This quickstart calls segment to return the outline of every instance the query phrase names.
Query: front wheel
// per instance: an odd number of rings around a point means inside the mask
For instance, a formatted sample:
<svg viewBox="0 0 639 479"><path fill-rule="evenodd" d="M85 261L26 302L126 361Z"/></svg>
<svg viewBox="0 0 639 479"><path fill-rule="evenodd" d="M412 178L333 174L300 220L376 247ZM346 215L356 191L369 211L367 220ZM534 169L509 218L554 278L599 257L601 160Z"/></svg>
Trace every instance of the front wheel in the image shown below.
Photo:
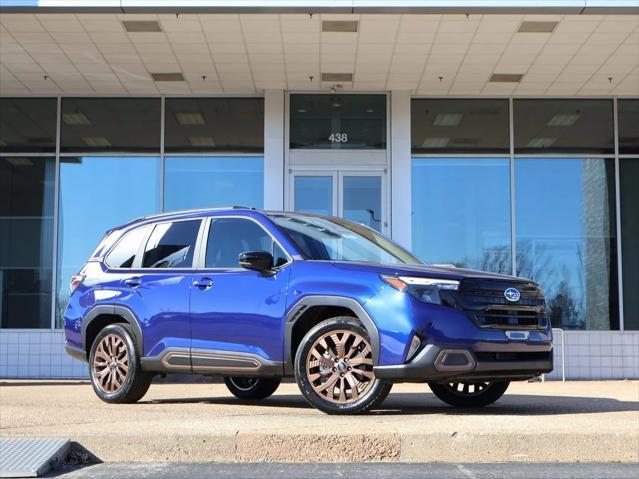
<svg viewBox="0 0 639 479"><path fill-rule="evenodd" d="M281 380L280 378L262 378L240 377L225 377L224 380L227 387L231 393L239 399L248 400L257 400L264 399L270 396L275 392L279 385Z"/></svg>
<svg viewBox="0 0 639 479"><path fill-rule="evenodd" d="M367 332L361 324L348 317L337 317L322 322L310 330L302 340L297 351L295 362L295 375L299 388L309 403L318 409L329 414L353 414L366 412L383 401L390 391L392 384L374 377L372 349Z"/></svg>
<svg viewBox="0 0 639 479"><path fill-rule="evenodd" d="M429 387L438 398L449 405L462 408L481 407L491 404L498 400L505 392L509 385L509 381L499 381L493 382L485 381L467 382L454 381L446 383L429 383Z"/></svg>

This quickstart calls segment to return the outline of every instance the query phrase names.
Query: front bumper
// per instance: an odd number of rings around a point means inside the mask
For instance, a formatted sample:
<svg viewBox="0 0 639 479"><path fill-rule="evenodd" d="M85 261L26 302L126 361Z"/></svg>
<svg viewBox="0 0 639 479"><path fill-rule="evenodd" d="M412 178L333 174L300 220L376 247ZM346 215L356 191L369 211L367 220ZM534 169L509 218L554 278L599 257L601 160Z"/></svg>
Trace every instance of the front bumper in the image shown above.
<svg viewBox="0 0 639 479"><path fill-rule="evenodd" d="M374 366L374 372L377 378L399 381L412 381L416 380L435 381L446 381L451 379L464 380L492 380L496 379L511 380L523 380L551 372L553 368L553 358L552 345L545 350L533 350L525 345L515 348L511 347L507 352L477 352L466 346L450 344L446 345L439 345L427 344L410 362L398 365Z"/></svg>

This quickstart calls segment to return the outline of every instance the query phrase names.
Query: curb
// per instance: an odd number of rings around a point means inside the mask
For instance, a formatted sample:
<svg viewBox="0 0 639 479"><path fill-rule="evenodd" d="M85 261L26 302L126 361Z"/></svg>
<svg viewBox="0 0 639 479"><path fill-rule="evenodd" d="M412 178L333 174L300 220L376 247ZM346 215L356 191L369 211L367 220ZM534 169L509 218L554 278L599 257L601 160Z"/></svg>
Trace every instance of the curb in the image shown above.
<svg viewBox="0 0 639 479"><path fill-rule="evenodd" d="M208 435L144 436L138 435L106 436L84 435L73 438L103 462L294 462L298 463L335 462L601 462L639 463L639 432L631 434L599 433L586 434L572 433L526 434L455 433L451 434L434 433L430 434L273 434L239 432L235 434Z"/></svg>

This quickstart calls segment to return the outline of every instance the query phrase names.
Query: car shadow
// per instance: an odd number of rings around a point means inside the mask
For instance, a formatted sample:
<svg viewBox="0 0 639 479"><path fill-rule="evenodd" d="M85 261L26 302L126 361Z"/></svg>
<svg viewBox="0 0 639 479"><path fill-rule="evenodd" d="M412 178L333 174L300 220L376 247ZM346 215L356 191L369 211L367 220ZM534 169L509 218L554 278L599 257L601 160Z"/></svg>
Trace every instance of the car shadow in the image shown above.
<svg viewBox="0 0 639 479"><path fill-rule="evenodd" d="M494 404L483 408L453 408L439 401L432 393L393 393L380 405L371 411L371 415L404 415L427 414L470 415L478 414L538 416L569 414L584 414L618 412L639 412L639 401L624 401L611 398L564 396L507 394ZM232 405L247 405L278 408L309 409L313 407L301 395L275 395L264 400L256 401L241 400L233 397L214 397L161 399L139 402L146 404L209 404Z"/></svg>

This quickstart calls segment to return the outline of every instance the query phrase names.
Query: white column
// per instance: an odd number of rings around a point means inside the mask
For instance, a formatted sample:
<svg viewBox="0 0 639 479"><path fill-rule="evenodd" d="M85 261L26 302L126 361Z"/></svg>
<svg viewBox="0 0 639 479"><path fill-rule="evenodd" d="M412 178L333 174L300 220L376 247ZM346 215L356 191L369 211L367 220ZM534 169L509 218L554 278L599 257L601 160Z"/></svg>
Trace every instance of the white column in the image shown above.
<svg viewBox="0 0 639 479"><path fill-rule="evenodd" d="M284 90L266 90L264 102L265 115L264 130L264 209L283 210L284 206L284 123L285 119Z"/></svg>
<svg viewBox="0 0 639 479"><path fill-rule="evenodd" d="M410 109L411 95L410 91L391 91L390 121L391 139L391 227L391 235L394 240L406 248L411 249L411 146Z"/></svg>

